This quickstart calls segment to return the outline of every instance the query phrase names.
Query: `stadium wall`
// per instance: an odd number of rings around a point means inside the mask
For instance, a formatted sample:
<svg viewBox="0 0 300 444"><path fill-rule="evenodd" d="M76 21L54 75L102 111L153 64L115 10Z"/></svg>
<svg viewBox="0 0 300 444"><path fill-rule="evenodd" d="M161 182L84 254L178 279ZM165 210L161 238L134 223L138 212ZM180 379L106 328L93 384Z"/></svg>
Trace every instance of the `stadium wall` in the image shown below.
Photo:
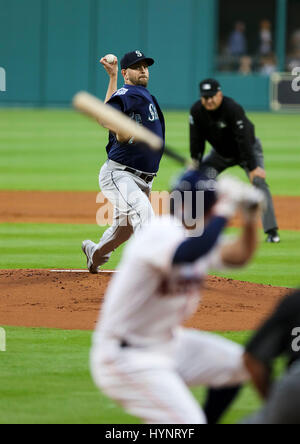
<svg viewBox="0 0 300 444"><path fill-rule="evenodd" d="M108 52L114 53L120 57L123 53L133 49L141 49L157 60L157 64L151 69L151 92L157 96L164 108L187 108L198 98L198 83L202 78L214 75L214 57L217 35L217 12L218 0L25 0L0 0L0 66L6 70L6 92L0 94L0 105L5 106L68 106L75 91L85 89L104 98L108 78L98 62L100 56ZM225 94L232 95L249 109L265 110L269 108L269 79L261 76L215 75L223 82Z"/></svg>

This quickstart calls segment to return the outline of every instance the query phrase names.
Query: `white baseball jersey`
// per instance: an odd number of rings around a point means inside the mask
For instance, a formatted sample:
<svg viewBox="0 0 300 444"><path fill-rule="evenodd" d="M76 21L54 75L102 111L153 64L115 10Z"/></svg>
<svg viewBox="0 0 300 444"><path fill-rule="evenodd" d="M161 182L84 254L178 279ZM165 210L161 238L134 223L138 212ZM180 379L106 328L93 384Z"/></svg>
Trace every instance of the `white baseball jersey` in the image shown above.
<svg viewBox="0 0 300 444"><path fill-rule="evenodd" d="M180 324L196 310L200 297L200 286L210 268L217 269L223 266L219 246L194 264L182 266L174 266L173 261L177 248L186 239L186 231L177 220L170 217L154 218L149 226L143 228L128 244L117 274L110 284L95 335L91 356L91 372L95 383L101 391L122 405L128 413L141 418L143 422L154 424L204 424L206 419L201 407L191 394L188 387L202 385L209 387L232 387L245 381L249 378L243 363L243 348L237 344L214 335L180 327Z"/></svg>
<svg viewBox="0 0 300 444"><path fill-rule="evenodd" d="M99 339L114 339L125 340L133 346L145 346L165 343L173 338L175 329L194 313L199 303L201 284L210 269L218 269L222 265L220 259L220 246L216 247L212 252L194 264L174 267L172 263L177 248L186 239L187 233L178 220L168 216L155 218L153 222L132 239L126 249L118 273L111 282L107 293L100 320L95 336L95 342Z"/></svg>

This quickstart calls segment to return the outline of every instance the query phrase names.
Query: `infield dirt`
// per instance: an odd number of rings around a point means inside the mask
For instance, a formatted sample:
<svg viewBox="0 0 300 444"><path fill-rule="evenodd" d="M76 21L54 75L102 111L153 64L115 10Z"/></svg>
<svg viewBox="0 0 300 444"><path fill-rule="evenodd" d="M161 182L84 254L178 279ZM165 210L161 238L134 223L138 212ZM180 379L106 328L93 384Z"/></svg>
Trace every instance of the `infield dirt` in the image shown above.
<svg viewBox="0 0 300 444"><path fill-rule="evenodd" d="M16 223L20 222L41 223L96 224L96 213L105 205L107 205L107 200L102 204L96 203L96 198L98 195L98 201L105 201L101 197L101 193L91 192L45 192L35 191L31 192L23 191L0 191L0 223ZM274 202L279 225L281 230L300 230L300 197L285 197L281 196L274 198ZM112 208L108 205L108 220L104 221L102 215L99 221L101 223L111 222ZM237 218L232 225L240 225Z"/></svg>
<svg viewBox="0 0 300 444"><path fill-rule="evenodd" d="M96 276L85 273L61 273L44 270L0 270L0 325L59 328L66 329L94 329L106 289L112 274L102 273ZM188 326L210 331L237 331L254 329L272 310L279 300L288 293L286 289L218 278L210 277L203 292L203 301L194 317L188 322ZM96 203L97 192L48 192L0 191L0 223L19 223L23 222L38 223L96 224L96 212L102 207ZM300 230L300 197L275 197L275 206L280 228L288 230ZM240 225L237 218L232 225Z"/></svg>

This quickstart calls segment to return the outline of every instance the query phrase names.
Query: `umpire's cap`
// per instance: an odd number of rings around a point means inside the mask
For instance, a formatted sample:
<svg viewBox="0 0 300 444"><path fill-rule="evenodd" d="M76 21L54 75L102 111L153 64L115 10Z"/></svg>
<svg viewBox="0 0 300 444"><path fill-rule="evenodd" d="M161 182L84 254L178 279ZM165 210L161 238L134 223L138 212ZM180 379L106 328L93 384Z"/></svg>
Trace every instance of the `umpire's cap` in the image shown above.
<svg viewBox="0 0 300 444"><path fill-rule="evenodd" d="M206 79L200 83L200 93L202 97L212 97L216 95L220 90L221 92L221 86L219 82L217 80L213 79Z"/></svg>
<svg viewBox="0 0 300 444"><path fill-rule="evenodd" d="M138 50L127 53L124 56L121 60L121 69L126 69L135 64L141 61L146 61L147 65L150 66L154 64L155 63L153 59L151 58L146 57L145 54Z"/></svg>
<svg viewBox="0 0 300 444"><path fill-rule="evenodd" d="M191 208L185 208L186 211L191 211L191 215L193 219L196 219L197 211L197 206L199 198L199 192L204 192L204 213L207 214L217 202L218 198L217 196L216 185L217 184L215 180L210 179L202 173L197 170L187 170L179 177L173 187L171 195L171 213L174 214L174 198L176 191L181 193L182 201L185 205L185 199L187 199L189 204L192 203ZM188 197L188 194L185 192L191 192L191 197Z"/></svg>

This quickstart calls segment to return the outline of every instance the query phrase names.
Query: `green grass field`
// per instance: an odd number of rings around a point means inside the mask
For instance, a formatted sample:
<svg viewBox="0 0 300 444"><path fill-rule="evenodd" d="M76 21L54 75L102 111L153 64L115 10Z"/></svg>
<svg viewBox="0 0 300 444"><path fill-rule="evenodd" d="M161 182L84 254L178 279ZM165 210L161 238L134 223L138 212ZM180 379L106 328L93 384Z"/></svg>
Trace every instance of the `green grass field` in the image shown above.
<svg viewBox="0 0 300 444"><path fill-rule="evenodd" d="M51 329L23 328L6 327L7 341L7 351L1 355L1 388L0 407L1 411L0 424L92 424L96 423L105 424L139 423L138 419L128 415L118 406L100 393L91 380L89 369L89 352L92 333L85 331L68 331ZM224 423L235 424L254 412L261 404L260 399L248 384L243 390L234 404L223 419ZM252 332L227 332L223 336L243 345ZM203 404L205 397L206 391L202 388L197 388L192 390L195 397ZM276 367L275 378L281 373L283 362L279 361Z"/></svg>
<svg viewBox="0 0 300 444"><path fill-rule="evenodd" d="M93 225L36 224L20 224L0 224L0 234L1 244L0 269L53 268L85 268L85 259L81 251L81 243L84 238L93 239L96 243L106 228ZM295 288L299 283L298 265L300 261L300 232L294 231L283 231L283 244L274 246L264 242L265 236L261 233L262 243L255 260L246 268L240 271L230 271L222 275L230 278L262 284ZM123 246L113 254L111 259L104 269L115 269L119 262L123 249ZM230 229L227 234L232 235L238 231L234 229Z"/></svg>
<svg viewBox="0 0 300 444"><path fill-rule="evenodd" d="M0 354L0 374L1 378L0 397L0 423L129 423L137 422L96 390L89 375L88 360L92 332L7 327L7 352ZM0 109L0 190L74 190L79 191L98 190L98 172L105 159L106 132L87 119L71 111L63 110L38 110ZM80 248L82 239L91 238L96 241L105 229L92 225L38 224L2 224L0 226L0 269L17 268L84 268L85 264ZM300 196L299 185L300 158L299 153L299 116L253 113L249 115L256 124L257 132L263 143L270 186L274 195ZM263 243L253 263L242 272L226 273L229 278L278 286L295 287L299 285L300 233L295 231L282 231L282 244L274 246ZM188 155L188 112L166 112L168 144L182 154ZM247 386L224 420L227 423L235 423L258 408L259 400L251 387ZM155 184L155 190L169 189L170 179L181 170L176 163L166 158L162 163L160 174ZM225 336L244 345L251 332L234 333L228 332ZM115 268L120 260L122 249L113 254L107 268ZM198 400L203 400L203 389L195 389L194 393ZM232 174L245 178L244 172L234 167Z"/></svg>
<svg viewBox="0 0 300 444"><path fill-rule="evenodd" d="M87 119L72 111L58 110L0 110L0 151L1 155L0 174L0 189L13 190L98 190L98 172L106 157L105 147L107 138L106 131ZM298 142L298 137L299 115L276 115L259 113L250 115L257 127L257 134L263 142L270 185L274 194L281 195L299 195L299 180L300 160ZM167 143L188 157L188 112L166 112L167 134ZM155 190L169 190L170 178L180 170L175 162L165 159L162 164L159 176L155 183ZM234 173L244 178L244 172L236 169Z"/></svg>
<svg viewBox="0 0 300 444"><path fill-rule="evenodd" d="M125 414L122 409L98 392L91 379L89 371L89 350L91 342L91 333L80 331L66 331L60 330L19 328L7 327L7 351L1 355L1 371L0 424L15 423L45 423L72 424L81 423L85 424L98 423L106 424L119 423L137 423L136 419ZM252 413L259 405L259 399L250 388L247 386L227 416L226 421L233 423ZM225 336L243 344L249 333L229 333ZM193 391L197 399L202 401L205 395L203 389L197 389Z"/></svg>

